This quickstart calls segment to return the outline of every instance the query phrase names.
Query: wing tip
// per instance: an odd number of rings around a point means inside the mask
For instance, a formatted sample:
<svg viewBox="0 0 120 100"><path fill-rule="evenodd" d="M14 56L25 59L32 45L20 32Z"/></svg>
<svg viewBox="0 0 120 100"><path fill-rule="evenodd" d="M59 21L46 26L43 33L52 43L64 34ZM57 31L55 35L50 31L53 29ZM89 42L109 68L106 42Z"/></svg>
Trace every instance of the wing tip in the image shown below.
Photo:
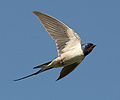
<svg viewBox="0 0 120 100"><path fill-rule="evenodd" d="M46 14L38 11L32 11L32 13L36 15L39 14L44 14L44 15Z"/></svg>
<svg viewBox="0 0 120 100"><path fill-rule="evenodd" d="M37 11L32 11L32 13L35 13L39 11Z"/></svg>
<svg viewBox="0 0 120 100"><path fill-rule="evenodd" d="M32 13L36 15L36 14L40 12L36 11L32 11Z"/></svg>

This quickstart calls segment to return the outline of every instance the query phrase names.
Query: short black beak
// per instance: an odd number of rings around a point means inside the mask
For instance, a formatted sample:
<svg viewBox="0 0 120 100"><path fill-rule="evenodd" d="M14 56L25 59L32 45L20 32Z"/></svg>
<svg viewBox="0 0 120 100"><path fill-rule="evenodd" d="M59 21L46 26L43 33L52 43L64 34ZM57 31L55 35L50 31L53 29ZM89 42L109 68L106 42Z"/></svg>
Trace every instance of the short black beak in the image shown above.
<svg viewBox="0 0 120 100"><path fill-rule="evenodd" d="M98 45L93 45L92 47L94 48L94 47Z"/></svg>

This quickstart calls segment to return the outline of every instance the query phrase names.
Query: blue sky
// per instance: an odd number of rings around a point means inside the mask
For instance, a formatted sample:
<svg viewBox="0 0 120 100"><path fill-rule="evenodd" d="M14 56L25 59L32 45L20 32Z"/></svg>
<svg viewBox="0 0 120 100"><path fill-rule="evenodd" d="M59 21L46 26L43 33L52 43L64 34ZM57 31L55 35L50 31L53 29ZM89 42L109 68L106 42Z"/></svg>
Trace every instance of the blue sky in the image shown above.
<svg viewBox="0 0 120 100"><path fill-rule="evenodd" d="M0 5L1 16L0 17L0 67L0 100L120 100L120 52L119 54L120 48L120 1L118 0L57 0L1 0ZM52 70L47 71L38 75L21 81L15 82L13 80L37 71L32 69L35 66L44 63L53 59L57 56L57 51L54 40L51 39L51 38L40 23L36 16L31 11L38 11L43 12L52 16L58 19L63 22L70 27L79 34L82 40L82 43L86 43L91 42L97 45L91 54L87 56L81 64L70 74L64 78L59 81L54 81L57 79L62 68L56 68Z"/></svg>

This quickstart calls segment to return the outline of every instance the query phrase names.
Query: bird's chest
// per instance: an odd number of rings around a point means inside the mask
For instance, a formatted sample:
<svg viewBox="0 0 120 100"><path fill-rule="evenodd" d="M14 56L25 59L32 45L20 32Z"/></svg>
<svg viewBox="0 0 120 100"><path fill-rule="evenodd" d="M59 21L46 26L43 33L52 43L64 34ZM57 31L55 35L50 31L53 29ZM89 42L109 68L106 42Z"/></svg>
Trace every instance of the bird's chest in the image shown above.
<svg viewBox="0 0 120 100"><path fill-rule="evenodd" d="M67 65L72 64L76 62L80 62L84 59L84 55L82 50L72 50L70 51L69 51L62 55L61 57L64 64L65 65Z"/></svg>

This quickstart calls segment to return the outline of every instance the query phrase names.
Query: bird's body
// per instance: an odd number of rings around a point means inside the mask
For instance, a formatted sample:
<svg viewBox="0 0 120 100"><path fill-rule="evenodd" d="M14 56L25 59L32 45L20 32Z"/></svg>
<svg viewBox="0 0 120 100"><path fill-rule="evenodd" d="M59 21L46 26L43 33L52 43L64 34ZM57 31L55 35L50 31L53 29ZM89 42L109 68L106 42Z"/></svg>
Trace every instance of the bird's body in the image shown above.
<svg viewBox="0 0 120 100"><path fill-rule="evenodd" d="M60 21L56 19L55 18L43 13L35 11L32 12L39 18L39 19L41 23L42 23L46 30L51 36L54 40L55 40L58 52L58 57L49 62L46 63L38 66L34 67L34 69L38 68L42 68L37 72L22 78L15 80L16 81L26 78L31 76L36 75L41 72L43 72L52 68L60 67L64 67L63 68L58 79L57 80L61 79L62 78L67 75L77 67L85 57L87 55L91 52L96 45L89 43L81 45L81 40L77 33L70 28L66 25Z"/></svg>

